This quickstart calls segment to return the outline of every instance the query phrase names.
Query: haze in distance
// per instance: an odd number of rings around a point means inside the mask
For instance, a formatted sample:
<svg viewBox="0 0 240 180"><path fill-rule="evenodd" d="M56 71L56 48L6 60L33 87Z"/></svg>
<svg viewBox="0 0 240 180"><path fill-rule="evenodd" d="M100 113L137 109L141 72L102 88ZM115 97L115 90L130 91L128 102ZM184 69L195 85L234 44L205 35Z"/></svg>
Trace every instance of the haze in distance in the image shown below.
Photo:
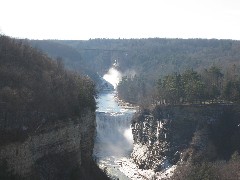
<svg viewBox="0 0 240 180"><path fill-rule="evenodd" d="M0 23L0 33L17 38L40 39L60 39L87 40L91 38L147 38L151 37L170 38L202 38L231 39L240 40L240 27L239 23L240 15L240 0L234 0L164 0L79 0L44 0L40 1L26 0L1 0Z"/></svg>

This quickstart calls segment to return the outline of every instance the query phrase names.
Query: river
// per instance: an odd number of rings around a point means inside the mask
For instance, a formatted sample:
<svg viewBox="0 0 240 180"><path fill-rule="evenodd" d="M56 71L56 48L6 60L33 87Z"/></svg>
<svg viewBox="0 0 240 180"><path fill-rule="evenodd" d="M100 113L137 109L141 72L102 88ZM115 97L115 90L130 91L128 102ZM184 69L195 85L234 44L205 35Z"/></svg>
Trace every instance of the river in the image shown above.
<svg viewBox="0 0 240 180"><path fill-rule="evenodd" d="M129 108L125 106L120 106L117 97L117 92L114 90L110 91L101 92L98 96L97 103L98 108L96 112L97 131L97 135L95 141L94 153L94 157L100 167L110 175L112 179L129 180L130 178L126 176L129 175L126 171L128 171L123 165L125 161L130 161L130 155L132 151L133 147L133 141L132 132L130 127L131 123L131 119L136 111L133 107ZM115 64L109 69L108 73L102 77L116 88L117 84L121 79L121 74L116 68Z"/></svg>
<svg viewBox="0 0 240 180"><path fill-rule="evenodd" d="M170 177L175 168L175 166L168 168L161 172L156 173L152 170L148 170L138 169L135 163L131 160L130 156L133 149L133 140L132 131L130 127L132 118L135 112L136 112L136 108L121 105L125 103L120 103L117 97L117 92L114 90L109 90L102 92L98 95L97 104L98 108L96 112L97 131L97 135L95 140L94 153L94 157L96 161L100 168L104 170L112 179L126 180L133 179L131 180L152 179L160 179ZM121 74L114 66L109 69L109 71L103 78L113 85L115 89L117 85L120 79ZM142 150L139 148L139 152ZM135 149L137 146L135 144Z"/></svg>
<svg viewBox="0 0 240 180"><path fill-rule="evenodd" d="M97 100L98 108L96 113L97 129L97 136L95 141L94 154L98 164L103 169L114 178L125 179L130 179L120 171L121 165L125 158L129 158L132 151L133 145L133 140L131 131L130 126L132 117L135 111L134 109L126 109L118 105L116 98L116 91L112 91L99 94L99 98Z"/></svg>

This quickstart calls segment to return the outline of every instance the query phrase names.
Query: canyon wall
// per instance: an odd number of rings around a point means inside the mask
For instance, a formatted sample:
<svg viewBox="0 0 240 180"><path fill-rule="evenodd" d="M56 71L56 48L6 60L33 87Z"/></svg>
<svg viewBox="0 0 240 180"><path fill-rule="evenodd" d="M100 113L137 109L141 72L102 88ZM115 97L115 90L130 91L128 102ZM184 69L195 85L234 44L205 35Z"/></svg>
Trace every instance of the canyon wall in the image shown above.
<svg viewBox="0 0 240 180"><path fill-rule="evenodd" d="M172 165L182 161L197 161L197 158L208 158L213 160L214 158L225 159L229 158L233 152L240 148L239 140L240 140L239 126L240 122L240 108L236 105L231 105L218 104L214 105L196 105L174 106L158 106L151 110L144 110L139 112L132 122L132 129L134 141L134 148L131 155L136 164L142 169L153 169L156 171L160 171L170 165Z"/></svg>
<svg viewBox="0 0 240 180"><path fill-rule="evenodd" d="M95 130L96 124L95 117L95 113L89 111L82 117L74 120L72 119L65 122L61 122L47 123L39 128L34 132L29 134L23 141L12 142L1 146L0 151L0 158L1 162L4 162L7 167L7 171L18 177L21 177L25 179L69 179L73 175L76 168L83 166L88 166L92 161L92 154L94 143Z"/></svg>

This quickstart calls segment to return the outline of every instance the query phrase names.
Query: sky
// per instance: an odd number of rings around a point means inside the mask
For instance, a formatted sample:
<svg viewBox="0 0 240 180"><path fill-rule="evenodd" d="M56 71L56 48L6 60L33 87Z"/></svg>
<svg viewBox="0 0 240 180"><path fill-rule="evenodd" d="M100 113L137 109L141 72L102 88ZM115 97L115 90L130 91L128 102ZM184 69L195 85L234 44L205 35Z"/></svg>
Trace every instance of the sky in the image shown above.
<svg viewBox="0 0 240 180"><path fill-rule="evenodd" d="M202 38L231 39L240 40L240 0L0 0L0 33L13 37L19 38L38 39L60 39L87 40L91 38L123 38L127 39L132 38L151 38L155 37L164 38Z"/></svg>

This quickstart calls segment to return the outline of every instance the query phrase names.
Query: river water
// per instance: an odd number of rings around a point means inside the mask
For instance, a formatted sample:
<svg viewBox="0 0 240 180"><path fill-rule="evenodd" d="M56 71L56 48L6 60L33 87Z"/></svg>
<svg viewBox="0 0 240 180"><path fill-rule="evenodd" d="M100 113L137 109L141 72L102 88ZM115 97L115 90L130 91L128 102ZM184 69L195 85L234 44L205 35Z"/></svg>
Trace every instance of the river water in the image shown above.
<svg viewBox="0 0 240 180"><path fill-rule="evenodd" d="M107 91L103 92L98 95L97 104L98 108L96 112L97 132L94 149L94 157L98 164L100 168L104 170L112 179L126 180L133 179L131 180L152 179L161 179L164 177L166 178L165 174L171 174L172 170L171 168L158 174L158 175L152 170L145 170L139 169L136 165L130 158L131 153L133 149L133 139L131 127L131 120L136 110L135 108L124 106L119 105L119 101L117 98L117 92L113 90L111 91ZM120 72L118 72L116 68L112 67L106 75L106 80L116 87L119 80Z"/></svg>
<svg viewBox="0 0 240 180"><path fill-rule="evenodd" d="M125 179L130 179L119 170L121 168L123 159L129 158L132 151L133 145L133 139L130 126L132 117L135 111L134 109L127 109L120 106L118 104L115 91L110 91L103 93L99 94L99 99L98 97L97 102L98 108L96 113L97 129L97 136L95 141L94 154L98 164L103 169L114 178Z"/></svg>
<svg viewBox="0 0 240 180"><path fill-rule="evenodd" d="M122 179L120 180L130 179L123 173L124 171L120 169L123 167L122 162L129 158L133 148L133 141L132 132L130 127L132 118L136 110L125 106L120 106L117 97L117 92L114 90L110 91L101 92L98 96L97 103L98 108L96 112L97 131L97 135L95 141L94 153L94 157L100 167L110 175L112 179ZM107 81L115 88L121 79L121 73L116 69L117 61L113 65L109 70L103 77Z"/></svg>

